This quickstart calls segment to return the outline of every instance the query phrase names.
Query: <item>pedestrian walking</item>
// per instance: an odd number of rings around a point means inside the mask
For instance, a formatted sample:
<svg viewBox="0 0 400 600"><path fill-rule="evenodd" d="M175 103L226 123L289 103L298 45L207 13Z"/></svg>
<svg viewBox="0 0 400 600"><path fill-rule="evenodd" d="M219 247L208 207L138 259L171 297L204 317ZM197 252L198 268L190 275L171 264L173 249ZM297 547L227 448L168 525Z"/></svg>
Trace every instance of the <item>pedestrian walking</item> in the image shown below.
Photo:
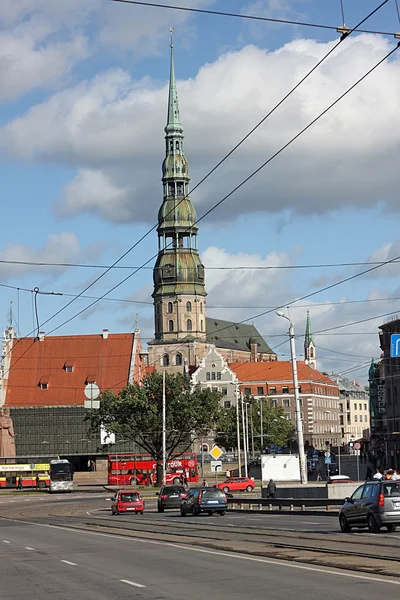
<svg viewBox="0 0 400 600"><path fill-rule="evenodd" d="M203 479L202 486L204 487L208 487L208 483L207 483L206 479Z"/></svg>
<svg viewBox="0 0 400 600"><path fill-rule="evenodd" d="M36 482L36 489L40 489L39 488L40 479L38 473L35 480Z"/></svg>
<svg viewBox="0 0 400 600"><path fill-rule="evenodd" d="M226 470L226 478L230 478L231 474L230 470L228 470L230 469Z"/></svg>
<svg viewBox="0 0 400 600"><path fill-rule="evenodd" d="M399 480L400 480L400 476L398 471L394 470L393 474L392 475L391 479L396 481Z"/></svg>
<svg viewBox="0 0 400 600"><path fill-rule="evenodd" d="M18 481L17 489L20 490L22 489L22 478L23 477L19 476Z"/></svg>
<svg viewBox="0 0 400 600"><path fill-rule="evenodd" d="M316 481L322 481L322 477L320 469L317 469L316 474Z"/></svg>
<svg viewBox="0 0 400 600"><path fill-rule="evenodd" d="M267 492L268 498L275 498L277 487L273 479L270 479L270 480L267 487Z"/></svg>

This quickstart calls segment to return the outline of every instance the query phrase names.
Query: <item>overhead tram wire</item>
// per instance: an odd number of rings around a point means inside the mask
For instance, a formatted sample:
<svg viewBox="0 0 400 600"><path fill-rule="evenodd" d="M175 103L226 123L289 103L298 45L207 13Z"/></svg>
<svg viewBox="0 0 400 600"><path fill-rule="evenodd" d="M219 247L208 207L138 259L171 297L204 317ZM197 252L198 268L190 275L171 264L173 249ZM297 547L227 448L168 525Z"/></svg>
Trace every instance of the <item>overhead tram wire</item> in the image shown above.
<svg viewBox="0 0 400 600"><path fill-rule="evenodd" d="M217 208L238 190L242 187L286 149L346 96L358 85L380 66L384 62L390 58L398 49L400 45L400 41L396 46L381 59L351 86L299 132L294 136L290 140L254 171L229 193L201 216L196 222L197 224ZM306 295L290 302L289 305L302 300L312 297L321 292L326 291L344 283L355 279L359 277L400 259L400 255L380 264L355 274L340 281L329 285L321 289ZM97 303L98 301L106 296L128 280L142 268L157 257L159 253L156 253L139 268L113 287L99 298L77 313L50 331L49 335L74 319ZM269 310L244 320L238 323L244 323L249 320L257 318L273 311Z"/></svg>
<svg viewBox="0 0 400 600"><path fill-rule="evenodd" d="M228 266L210 266L205 268L208 270L225 270L229 271L246 270L288 270L303 269L326 268L349 267L371 265L378 265L383 264L383 261L364 261L360 262L325 263L319 263L300 265L250 265ZM22 265L27 266L43 267L78 268L103 269L115 269L132 270L140 267L129 265L118 265L114 266L110 265L78 263L62 263L40 262L9 260L0 260L0 264ZM141 267L145 270L147 269L152 270L154 267ZM191 267L181 267L182 271ZM395 261L393 264L399 263L400 261Z"/></svg>
<svg viewBox="0 0 400 600"><path fill-rule="evenodd" d="M264 118L207 174L193 189L191 193L218 169L221 164L251 135L299 86L333 51L345 38L353 32L389 1L385 0L359 23L352 29L341 37L339 41L317 64ZM204 218L238 189L243 185L279 154L342 98L366 77L395 51L394 49L362 78L340 97L307 127L291 140L279 151L229 194L216 205L202 216L197 222ZM158 225L154 225L151 229L138 240L118 259L113 264L110 268L100 275L75 297L40 325L41 328L57 316L80 297L111 270L115 266L130 252L146 238ZM57 330L87 310L129 279L141 269L137 269L134 273L131 274L98 299L49 332L51 333ZM157 257L157 253L140 267L142 268ZM33 331L25 337L29 337L35 331ZM180 201L183 202L187 196Z"/></svg>
<svg viewBox="0 0 400 600"><path fill-rule="evenodd" d="M337 26L299 21L279 18L265 17L238 13L234 13L223 11L219 11L172 5L168 5L160 3L136 0L109 0L112 2L146 7L167 9L177 11L201 14L207 15L218 16L265 22L288 25L292 25L336 31L338 30ZM365 33L394 36L394 32L358 29L360 33Z"/></svg>
<svg viewBox="0 0 400 600"><path fill-rule="evenodd" d="M366 21L383 7L389 0L385 0L372 11L353 28L341 36L340 40L326 54L284 97L254 128L227 154L202 178L190 192L191 194L201 185L253 134L286 100L332 53L342 42L345 38L356 30ZM156 224L143 235L107 269L92 282L82 290L79 294L42 323L41 328L52 320L67 308L101 279L147 237L150 233L156 229ZM128 277L123 280L119 285L121 285L140 270L157 257L157 254L137 269ZM174 211L189 195L185 195L181 200L166 216ZM58 327L52 330L53 332L76 317L73 316ZM214 207L215 208L236 191L235 190ZM213 210L212 208L196 222L198 222ZM107 293L110 293L119 286L115 286ZM243 186L256 172L242 184ZM79 316L83 311L79 311L75 316ZM94 305L90 304L87 309ZM35 331L32 331L27 337ZM107 295L106 293L101 299ZM240 186L235 189L239 189Z"/></svg>

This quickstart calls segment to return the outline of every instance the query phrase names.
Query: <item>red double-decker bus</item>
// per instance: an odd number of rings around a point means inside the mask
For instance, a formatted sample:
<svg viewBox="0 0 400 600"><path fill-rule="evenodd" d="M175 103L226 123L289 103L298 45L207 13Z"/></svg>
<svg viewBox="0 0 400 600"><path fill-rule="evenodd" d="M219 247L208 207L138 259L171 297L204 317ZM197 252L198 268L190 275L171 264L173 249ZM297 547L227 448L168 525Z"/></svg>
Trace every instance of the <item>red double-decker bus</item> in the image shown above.
<svg viewBox="0 0 400 600"><path fill-rule="evenodd" d="M110 454L108 457L108 485L148 485L155 484L156 480L157 461L152 458L150 454ZM176 453L169 459L167 464L166 483L181 483L183 478L188 482L198 482L197 458L195 453Z"/></svg>

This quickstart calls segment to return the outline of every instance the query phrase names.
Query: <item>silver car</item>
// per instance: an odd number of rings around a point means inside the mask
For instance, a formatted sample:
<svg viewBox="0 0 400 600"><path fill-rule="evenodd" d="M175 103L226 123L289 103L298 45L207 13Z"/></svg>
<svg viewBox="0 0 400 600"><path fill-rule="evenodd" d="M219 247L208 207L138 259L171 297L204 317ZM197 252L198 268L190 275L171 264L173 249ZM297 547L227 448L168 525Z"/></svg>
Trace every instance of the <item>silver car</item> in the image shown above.
<svg viewBox="0 0 400 600"><path fill-rule="evenodd" d="M369 481L357 488L350 498L345 498L345 503L342 507L339 514L339 521L342 532L346 533L351 531L352 527L361 528L367 527L371 533L379 533L381 527L386 527L388 531L395 531L397 526L400 525L400 481L380 480L382 481Z"/></svg>

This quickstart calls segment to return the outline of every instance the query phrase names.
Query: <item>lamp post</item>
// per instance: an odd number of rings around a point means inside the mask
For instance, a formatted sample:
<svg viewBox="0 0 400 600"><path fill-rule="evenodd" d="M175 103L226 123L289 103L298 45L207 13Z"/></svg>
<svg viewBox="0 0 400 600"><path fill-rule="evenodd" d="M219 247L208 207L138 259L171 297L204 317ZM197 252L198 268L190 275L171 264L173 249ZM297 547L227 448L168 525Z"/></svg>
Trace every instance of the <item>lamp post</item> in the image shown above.
<svg viewBox="0 0 400 600"><path fill-rule="evenodd" d="M264 436L263 429L263 398L260 398L260 456L263 452L263 447L264 445L263 440Z"/></svg>
<svg viewBox="0 0 400 600"><path fill-rule="evenodd" d="M294 326L290 319L285 313L279 311L276 312L277 316L284 318L289 321L289 332L291 356L294 391L295 406L296 426L297 440L299 451L301 483L306 484L307 482L307 474L304 448L303 425L301 420L299 391L297 369Z"/></svg>
<svg viewBox="0 0 400 600"><path fill-rule="evenodd" d="M243 436L244 456L245 476L247 479L248 475L248 462L247 453L246 432L245 423L244 406L244 402L242 394L240 394L241 398L241 408L242 424ZM241 469L240 471L240 476L241 474Z"/></svg>
<svg viewBox="0 0 400 600"><path fill-rule="evenodd" d="M240 436L240 426L239 409L240 411L239 404L239 389L240 381L229 382L235 386L236 411L236 418L237 440L237 444L238 466L238 475L241 476L241 459Z"/></svg>

